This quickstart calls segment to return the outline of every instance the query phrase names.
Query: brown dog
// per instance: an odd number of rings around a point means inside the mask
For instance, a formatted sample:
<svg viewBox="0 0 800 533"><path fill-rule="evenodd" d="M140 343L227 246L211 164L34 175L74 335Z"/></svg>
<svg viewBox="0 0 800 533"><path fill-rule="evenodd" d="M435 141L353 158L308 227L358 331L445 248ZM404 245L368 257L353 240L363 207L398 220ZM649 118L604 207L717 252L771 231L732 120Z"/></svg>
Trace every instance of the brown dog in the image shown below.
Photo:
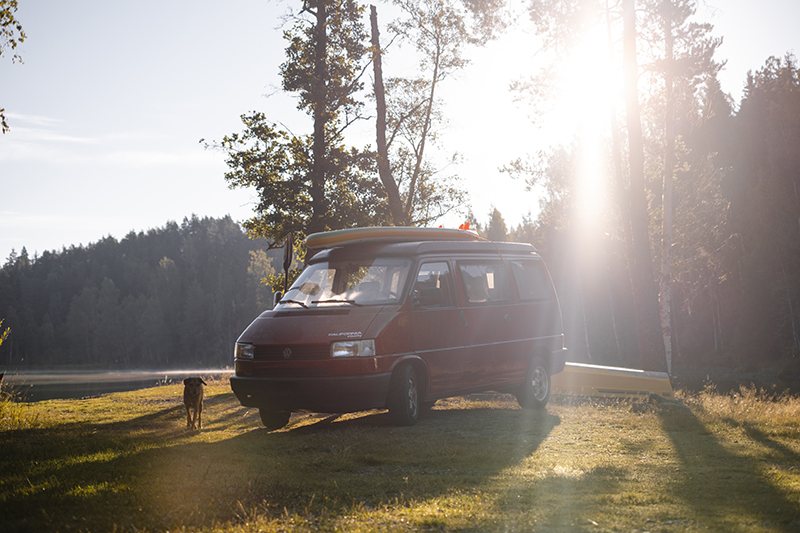
<svg viewBox="0 0 800 533"><path fill-rule="evenodd" d="M189 377L184 380L184 393L183 398L187 416L187 429L202 429L202 423L201 418L203 407L204 388L205 382L201 377Z"/></svg>

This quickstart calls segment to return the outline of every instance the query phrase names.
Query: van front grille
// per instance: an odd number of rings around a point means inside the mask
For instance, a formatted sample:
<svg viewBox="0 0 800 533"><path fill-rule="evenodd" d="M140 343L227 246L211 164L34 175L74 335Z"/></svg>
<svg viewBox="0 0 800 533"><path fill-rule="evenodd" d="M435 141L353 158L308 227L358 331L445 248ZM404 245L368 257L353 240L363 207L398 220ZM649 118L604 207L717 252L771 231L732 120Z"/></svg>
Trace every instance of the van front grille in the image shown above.
<svg viewBox="0 0 800 533"><path fill-rule="evenodd" d="M327 368L257 368L252 371L252 376L256 377L279 378L305 378L326 377L330 376L330 370ZM274 389L275 385L270 386ZM288 384L283 386L289 386Z"/></svg>
<svg viewBox="0 0 800 533"><path fill-rule="evenodd" d="M303 360L326 359L330 357L330 346L326 344L324 345L255 345L254 360Z"/></svg>

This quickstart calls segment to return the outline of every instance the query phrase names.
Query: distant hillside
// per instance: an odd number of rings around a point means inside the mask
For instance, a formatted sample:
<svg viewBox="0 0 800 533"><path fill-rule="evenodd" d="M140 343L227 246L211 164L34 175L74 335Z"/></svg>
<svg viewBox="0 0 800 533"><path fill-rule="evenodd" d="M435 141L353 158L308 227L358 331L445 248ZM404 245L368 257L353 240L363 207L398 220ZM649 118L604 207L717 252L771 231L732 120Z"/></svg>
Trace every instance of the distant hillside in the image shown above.
<svg viewBox="0 0 800 533"><path fill-rule="evenodd" d="M73 366L107 368L221 367L232 364L233 344L240 333L258 313L270 305L271 290L260 283L261 278L274 272L271 265L280 265L281 249L266 254L266 241L249 239L238 224L229 217L218 219L193 217L180 223L169 222L162 228L137 233L132 232L120 241L110 237L88 245L68 248L31 258L24 249L18 254L12 253L0 271L0 317L11 330L8 340L0 347L0 367Z"/></svg>

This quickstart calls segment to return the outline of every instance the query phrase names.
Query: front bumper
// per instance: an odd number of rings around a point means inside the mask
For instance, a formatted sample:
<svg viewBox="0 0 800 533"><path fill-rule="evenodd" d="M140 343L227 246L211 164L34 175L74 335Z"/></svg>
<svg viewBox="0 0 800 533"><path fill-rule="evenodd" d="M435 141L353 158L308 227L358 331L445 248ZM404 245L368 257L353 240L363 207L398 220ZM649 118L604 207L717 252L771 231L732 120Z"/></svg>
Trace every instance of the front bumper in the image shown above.
<svg viewBox="0 0 800 533"><path fill-rule="evenodd" d="M232 376L230 379L231 387L242 405L248 407L265 407L286 411L305 411L325 413L342 413L385 408L391 377L391 372L375 374L337 377L277 378L259 376L255 377Z"/></svg>

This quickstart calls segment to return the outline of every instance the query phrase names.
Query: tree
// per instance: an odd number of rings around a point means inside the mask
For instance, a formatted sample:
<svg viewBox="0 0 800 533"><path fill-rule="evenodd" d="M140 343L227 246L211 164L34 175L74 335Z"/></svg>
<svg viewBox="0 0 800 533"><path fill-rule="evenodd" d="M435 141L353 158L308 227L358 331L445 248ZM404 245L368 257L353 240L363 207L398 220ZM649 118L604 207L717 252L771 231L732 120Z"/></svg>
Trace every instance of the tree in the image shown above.
<svg viewBox="0 0 800 533"><path fill-rule="evenodd" d="M674 195L670 280L670 327L672 334L673 363L683 358L683 363L691 363L704 357L721 355L729 337L723 342L722 323L733 324L719 306L734 314L739 305L731 302L726 306L724 294L732 295L739 291L731 288L739 277L730 269L731 233L729 221L729 202L723 193L722 186L727 166L722 160L726 142L724 138L730 130L732 109L729 97L722 92L716 76L708 76L700 86L696 99L676 98ZM676 84L676 96L683 92L682 84ZM660 142L654 149L655 154L662 148Z"/></svg>
<svg viewBox="0 0 800 533"><path fill-rule="evenodd" d="M374 93L376 101L376 135L378 172L387 194L389 205L395 225L407 225L408 221L397 184L392 176L389 158L388 146L386 136L386 102L382 68L382 51L380 45L379 31L376 6L372 5L370 9L372 56L374 79Z"/></svg>
<svg viewBox="0 0 800 533"><path fill-rule="evenodd" d="M92 363L99 364L116 362L120 358L124 359L126 355L119 332L123 330L120 296L120 292L111 279L105 278L101 284L95 304L96 314L94 327L95 333L94 344L91 348L95 359Z"/></svg>
<svg viewBox="0 0 800 533"><path fill-rule="evenodd" d="M625 135L618 135L618 117L613 105L609 105L609 174L614 176L619 218L617 224L606 229L612 235L621 230L624 239L640 337L639 351L643 367L653 369L669 369L670 363L665 351L671 346L670 294L673 212L671 183L676 170L682 163L676 154L685 147L680 137L697 125L697 91L702 81L716 75L721 66L711 59L721 40L710 37L711 25L691 23L696 4L695 0L640 0L635 7L633 0L532 0L529 10L539 33L544 37L544 49L554 53L554 63L531 82L520 82L514 88L539 100L545 99L554 85L554 73L562 63L557 59L573 49L583 36L602 24L607 28L609 65L617 65L616 57L621 56L622 87L625 98ZM652 238L660 242L662 307L658 308L658 292L654 286ZM521 160L512 165L511 170L527 170ZM660 221L661 231L649 235L655 221ZM648 205L648 194L652 191L653 203Z"/></svg>
<svg viewBox="0 0 800 533"><path fill-rule="evenodd" d="M378 37L376 9L372 9L373 31L372 38L375 79L374 91L377 107L378 167L387 190L395 221L414 224L427 224L464 204L465 196L456 176L441 176L442 169L429 158L430 147L437 144L437 131L444 118L438 98L440 84L469 63L463 53L466 45L482 45L495 36L495 32L505 27L501 20L503 1L439 0L392 0L401 10L403 15L390 24L390 29L401 42L414 48L419 62L418 75L407 77L390 77L384 85L381 64L382 51ZM450 159L451 164L459 159L455 153Z"/></svg>
<svg viewBox="0 0 800 533"><path fill-rule="evenodd" d="M3 329L3 319L0 319L0 346L8 337L8 333L9 335L10 328L7 328Z"/></svg>
<svg viewBox="0 0 800 533"><path fill-rule="evenodd" d="M411 80L391 79L382 90L381 53L377 28L377 12L373 12L373 66L376 82L378 155L368 149L345 148L344 132L353 122L362 118L363 103L358 97L363 86L360 79L365 70L366 36L361 20L364 9L353 0L306 0L292 27L283 34L290 44L286 50L287 61L280 67L284 91L298 95L298 108L313 117L313 133L304 136L294 135L258 111L243 115L244 133L225 136L218 146L226 152L229 171L225 176L231 187L255 187L259 196L255 217L244 224L251 235L267 237L275 248L290 232L297 236L332 229L368 225L428 223L464 203L464 194L453 176L442 178L426 156L426 145L436 142L434 125L440 117L437 109L436 86L454 70L465 64L460 48L464 42L479 42L492 36L502 2L494 0L451 5L441 0L396 0L408 16L391 27L421 51L420 67L425 75ZM467 34L463 23L470 12L476 34ZM389 145L400 138L407 142L389 155Z"/></svg>
<svg viewBox="0 0 800 533"><path fill-rule="evenodd" d="M647 370L666 370L665 349L661 333L657 293L654 281L650 243L648 228L649 224L645 194L644 151L639 105L638 78L639 74L636 47L636 18L634 0L622 0L623 18L623 88L626 112L626 122L628 137L629 161L629 184L630 226L633 249L629 251L629 269L631 273L634 300L637 311L636 315L639 334L639 350L643 368Z"/></svg>
<svg viewBox="0 0 800 533"><path fill-rule="evenodd" d="M268 256L264 250L250 251L250 261L247 272L250 286L260 287L258 291L250 291L247 298L252 298L255 308L261 310L271 309L272 305L272 299L273 293L267 279L275 274L275 270L272 266L273 258Z"/></svg>
<svg viewBox="0 0 800 533"><path fill-rule="evenodd" d="M749 72L739 111L732 121L732 133L724 162L732 167L723 184L726 195L730 200L730 222L732 232L737 235L735 263L742 279L742 313L738 321L738 352L743 355L750 351L771 351L774 356L796 357L800 350L800 211L800 156L797 149L800 144L800 69L794 56L788 53L784 58L770 57L756 73Z"/></svg>
<svg viewBox="0 0 800 533"><path fill-rule="evenodd" d="M490 214L490 220L486 232L486 236L489 240L502 242L507 240L508 234L505 222L501 214L498 209L494 208Z"/></svg>
<svg viewBox="0 0 800 533"><path fill-rule="evenodd" d="M364 9L352 0L307 0L293 27L283 34L289 42L286 52L287 60L280 68L284 90L298 95L298 108L313 117L313 134L298 137L271 122L264 113L256 112L242 116L245 132L224 137L220 145L228 155L227 164L231 170L225 176L231 187L255 187L259 194L256 216L244 224L251 235L267 237L275 247L290 232L306 235L310 233L353 226L386 223L390 218L384 190L374 176L374 161L369 152L344 146L343 131L359 117L362 104L355 96L362 88L360 76L363 69L362 60L367 51L364 42L366 35L361 20Z"/></svg>
<svg viewBox="0 0 800 533"><path fill-rule="evenodd" d="M713 27L709 24L700 24L692 21L696 8L696 0L646 0L643 4L640 39L647 47L644 54L643 76L651 89L644 94L646 111L650 116L650 131L645 134L650 138L651 153L647 156L651 160L652 188L654 194L652 212L661 211L659 300L662 334L666 354L667 370L671 371L672 357L671 290L672 273L673 225L673 184L676 166L681 156L677 151L676 144L681 145L682 137L698 124L698 91L701 84L718 73L722 65L712 58L722 39L709 36ZM660 177L655 172L655 161L663 163ZM680 118L682 125L676 123L676 117Z"/></svg>
<svg viewBox="0 0 800 533"><path fill-rule="evenodd" d="M402 38L413 44L419 53L419 69L424 75L414 79L393 78L390 82L390 92L396 92L393 108L395 112L391 119L392 125L407 142L405 149L410 157L410 164L402 170L398 169L403 176L397 179L407 182L405 209L413 220L412 208L424 194L425 183L431 176L430 168L424 168L426 143L435 140L435 133L432 128L434 120L439 117L436 97L438 84L454 71L463 68L467 63L461 52L461 43L465 40L466 30L464 14L442 0L396 0L396 4L402 9L408 18L396 22L391 26Z"/></svg>
<svg viewBox="0 0 800 533"><path fill-rule="evenodd" d="M18 0L0 0L0 58L4 55L6 49L10 46L12 51L27 38L20 22L15 18L15 14L18 8ZM0 108L0 128L4 134L10 130L6 120L4 108ZM12 57L12 63L23 60L18 54L14 53Z"/></svg>
<svg viewBox="0 0 800 533"><path fill-rule="evenodd" d="M5 326L13 328L8 340L0 346L0 360L8 364L32 366L51 364L90 365L94 367L132 368L199 365L220 367L230 364L230 347L247 324L269 305L267 289L260 284L257 276L270 275L269 265L281 254L278 250L263 251L266 241L249 239L238 225L228 217L217 219L191 217L179 225L172 222L161 228L139 233L132 232L121 241L109 237L85 247L71 247L60 252L45 252L39 258L14 253L0 270L0 304Z"/></svg>
<svg viewBox="0 0 800 533"><path fill-rule="evenodd" d="M536 242L536 229L531 212L529 211L525 216L524 214L520 224L510 232L509 240L513 242L519 242L535 244Z"/></svg>
<svg viewBox="0 0 800 533"><path fill-rule="evenodd" d="M388 128L392 132L387 145L395 147L390 158L392 165L392 174L404 196L404 210L407 220L415 224L429 223L462 204L464 200L464 194L453 177L447 178L437 177L438 170L428 158L427 148L437 142L436 124L443 121L437 89L445 79L468 64L463 55L464 44L475 41L468 26L468 12L457 3L444 0L393 0L403 13L403 17L394 21L389 28L406 43L413 46L417 53L419 75L415 77L394 77L389 79L386 88L388 99Z"/></svg>

